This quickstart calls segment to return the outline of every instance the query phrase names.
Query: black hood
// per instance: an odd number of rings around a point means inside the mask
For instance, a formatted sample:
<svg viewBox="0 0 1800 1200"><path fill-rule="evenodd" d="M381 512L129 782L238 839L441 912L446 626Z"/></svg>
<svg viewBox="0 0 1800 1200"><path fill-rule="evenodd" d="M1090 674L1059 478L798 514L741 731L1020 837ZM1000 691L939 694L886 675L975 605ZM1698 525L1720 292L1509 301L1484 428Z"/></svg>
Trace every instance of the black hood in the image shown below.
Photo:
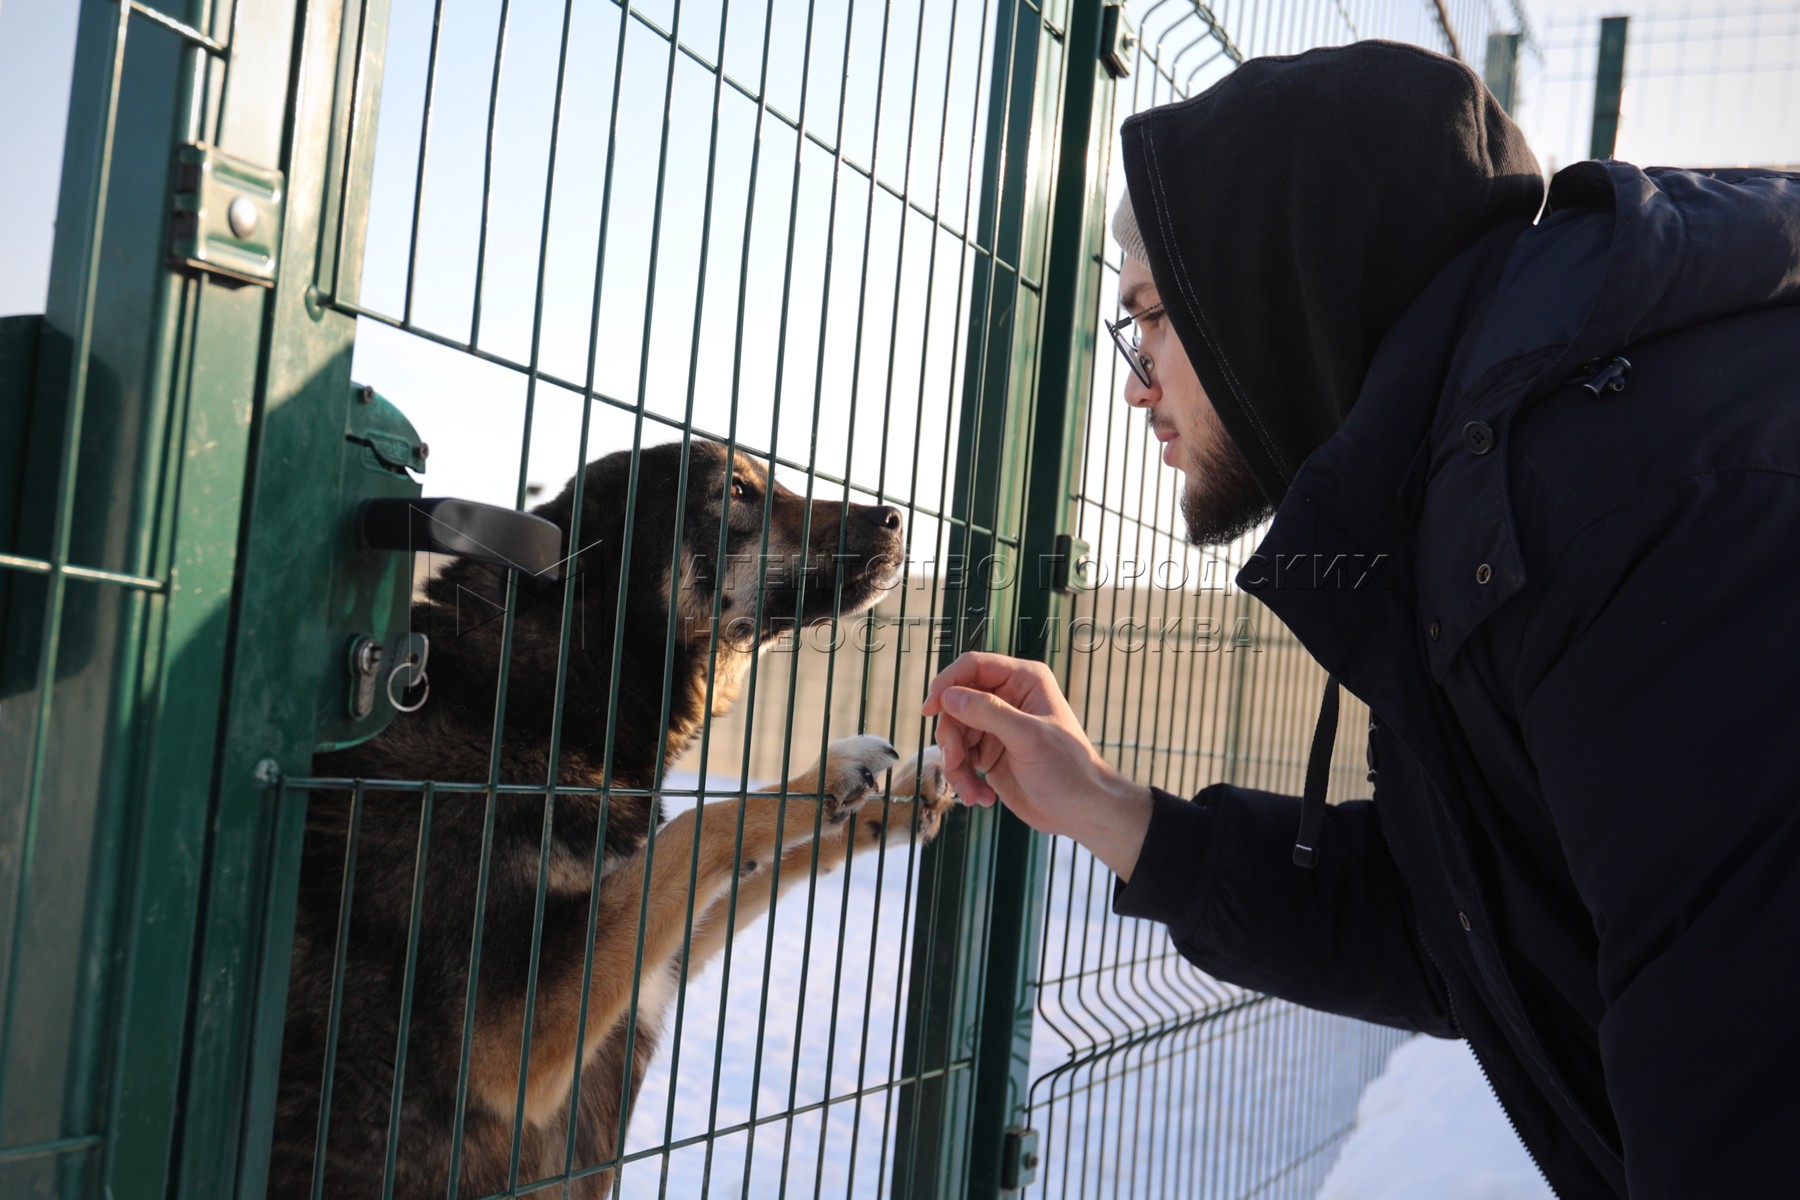
<svg viewBox="0 0 1800 1200"><path fill-rule="evenodd" d="M1522 134L1467 65L1406 44L1369 41L1292 56L1253 59L1201 95L1131 117L1121 128L1127 191L1166 312L1225 428L1272 504L1281 501L1301 463L1339 428L1356 399L1376 349L1394 322L1437 273L1486 232L1538 213L1544 190L1539 168Z"/></svg>

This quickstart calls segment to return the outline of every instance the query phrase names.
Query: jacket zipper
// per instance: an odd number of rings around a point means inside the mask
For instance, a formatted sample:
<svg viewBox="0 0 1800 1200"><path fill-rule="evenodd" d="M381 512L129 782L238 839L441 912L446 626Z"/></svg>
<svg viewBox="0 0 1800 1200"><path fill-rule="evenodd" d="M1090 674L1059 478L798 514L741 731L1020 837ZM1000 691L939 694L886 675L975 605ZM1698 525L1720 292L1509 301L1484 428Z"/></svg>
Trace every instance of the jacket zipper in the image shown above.
<svg viewBox="0 0 1800 1200"><path fill-rule="evenodd" d="M1535 1150L1526 1139L1506 1102L1495 1087L1488 1069L1473 1041L1464 1036L1464 1040L1477 1064L1486 1085L1512 1130L1518 1142L1525 1150L1539 1176L1555 1196L1563 1195L1550 1180ZM1414 925L1417 941L1441 986L1452 1027L1461 1033L1462 1025L1456 1014L1453 993L1446 974L1432 951L1425 937L1422 924L1415 913ZM1380 729L1380 719L1371 712L1366 758L1368 770L1367 781L1374 784L1378 774L1378 763L1375 747L1375 738ZM1399 865L1384 837L1383 842L1397 871Z"/></svg>
<svg viewBox="0 0 1800 1200"><path fill-rule="evenodd" d="M1495 1087L1488 1069L1473 1041L1465 1036L1464 1040L1477 1064L1490 1093L1495 1099L1519 1143L1525 1150L1539 1176L1554 1195L1560 1198L1562 1194L1548 1177L1535 1150L1524 1136L1506 1101ZM1461 1032L1462 1026L1455 1012L1453 992L1446 975L1425 939L1422 925L1415 916L1415 932L1420 946L1441 984L1452 1026Z"/></svg>
<svg viewBox="0 0 1800 1200"><path fill-rule="evenodd" d="M1478 1066L1519 1141L1524 1146L1541 1176L1556 1195L1561 1195L1546 1175L1535 1151L1526 1140L1505 1101L1494 1087L1487 1066L1472 1042L1465 1037ZM1461 1025L1455 1015L1453 998L1448 978L1426 941L1422 925L1415 912L1414 925L1419 944L1429 962L1438 975L1443 989L1452 1024L1460 1031ZM1551 1082L1557 1084L1572 1112L1582 1119L1592 1134L1604 1144L1605 1140L1594 1126L1591 1118L1554 1076ZM1380 719L1372 717L1370 728L1369 762L1371 783L1377 774L1378 760L1374 750L1374 735L1381 727ZM1466 862L1468 857L1467 848L1461 844L1460 833L1453 829L1459 853ZM1400 867L1391 845L1387 845L1389 856L1398 872ZM1554 1069L1545 1061L1543 1066L1554 1075Z"/></svg>

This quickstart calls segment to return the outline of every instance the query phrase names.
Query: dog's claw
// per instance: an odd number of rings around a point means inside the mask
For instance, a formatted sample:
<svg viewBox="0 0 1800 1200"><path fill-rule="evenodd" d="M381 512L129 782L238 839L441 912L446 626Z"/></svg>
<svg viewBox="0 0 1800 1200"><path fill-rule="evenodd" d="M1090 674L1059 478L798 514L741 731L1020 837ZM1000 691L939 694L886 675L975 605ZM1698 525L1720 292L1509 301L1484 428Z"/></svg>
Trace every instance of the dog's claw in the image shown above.
<svg viewBox="0 0 1800 1200"><path fill-rule="evenodd" d="M821 767L827 798L827 819L835 824L847 819L869 796L878 790L881 775L897 761L898 756L889 740L875 735L860 735L839 740L828 747L826 758Z"/></svg>

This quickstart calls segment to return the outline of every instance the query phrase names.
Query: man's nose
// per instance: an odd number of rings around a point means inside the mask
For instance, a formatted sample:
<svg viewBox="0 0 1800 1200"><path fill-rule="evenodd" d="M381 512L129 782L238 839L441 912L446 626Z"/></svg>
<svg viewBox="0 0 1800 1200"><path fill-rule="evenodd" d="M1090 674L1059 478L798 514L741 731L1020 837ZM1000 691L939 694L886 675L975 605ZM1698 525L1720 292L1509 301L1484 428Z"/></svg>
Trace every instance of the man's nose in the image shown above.
<svg viewBox="0 0 1800 1200"><path fill-rule="evenodd" d="M1160 387L1153 374L1151 384L1145 385L1134 372L1128 372L1125 384L1124 398L1127 404L1133 407L1148 407L1160 400Z"/></svg>

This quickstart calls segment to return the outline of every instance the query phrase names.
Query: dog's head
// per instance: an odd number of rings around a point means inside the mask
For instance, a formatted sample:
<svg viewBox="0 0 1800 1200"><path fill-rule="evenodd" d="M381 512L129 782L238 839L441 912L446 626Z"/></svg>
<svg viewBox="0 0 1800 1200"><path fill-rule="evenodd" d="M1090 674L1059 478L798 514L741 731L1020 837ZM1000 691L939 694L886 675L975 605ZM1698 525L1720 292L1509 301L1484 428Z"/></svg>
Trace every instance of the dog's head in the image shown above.
<svg viewBox="0 0 1800 1200"><path fill-rule="evenodd" d="M623 589L631 612L673 614L673 633L679 646L718 645L720 654L752 654L796 626L822 623L869 609L899 577L904 550L902 514L891 506L808 499L778 483L763 465L712 440L691 441L641 448L634 479L630 451L617 452L591 463L585 473L578 552L573 566L584 573L587 585L616 589L629 535L629 573ZM574 480L560 496L535 511L569 530L575 498Z"/></svg>

